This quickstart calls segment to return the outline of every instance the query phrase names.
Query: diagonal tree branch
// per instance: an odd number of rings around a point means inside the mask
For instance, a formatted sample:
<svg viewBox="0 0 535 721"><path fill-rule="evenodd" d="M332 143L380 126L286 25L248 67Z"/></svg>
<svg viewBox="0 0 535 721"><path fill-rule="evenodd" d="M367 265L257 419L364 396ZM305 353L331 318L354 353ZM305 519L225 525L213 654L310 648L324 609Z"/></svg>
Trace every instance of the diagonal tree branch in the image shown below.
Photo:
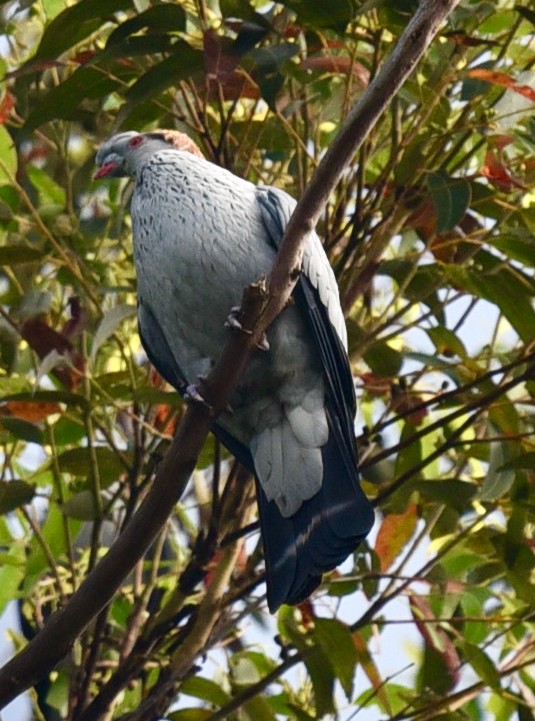
<svg viewBox="0 0 535 721"><path fill-rule="evenodd" d="M245 290L242 322L253 334L231 334L220 358L203 387L203 393L216 413L224 408L233 389L237 384L249 357L266 328L286 304L295 284L307 235L315 225L331 193L354 154L430 44L443 20L460 0L423 0L387 61L354 107L322 161L293 214L268 283L258 282ZM45 627L30 643L0 670L0 708L47 674L66 654L76 638L87 626L99 611L108 604L127 575L144 554L169 516L185 488L214 417L204 408L196 404L189 408L159 468L151 490L120 536L106 555L86 578L66 605L50 618Z"/></svg>

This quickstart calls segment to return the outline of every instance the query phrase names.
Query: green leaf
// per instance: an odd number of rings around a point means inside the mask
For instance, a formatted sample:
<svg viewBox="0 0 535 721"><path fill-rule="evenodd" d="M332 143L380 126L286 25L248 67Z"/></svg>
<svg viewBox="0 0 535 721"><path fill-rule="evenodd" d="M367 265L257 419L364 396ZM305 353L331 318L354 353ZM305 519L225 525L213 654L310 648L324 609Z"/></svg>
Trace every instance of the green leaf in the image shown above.
<svg viewBox="0 0 535 721"><path fill-rule="evenodd" d="M119 11L126 10L132 7L132 0L82 0L67 8L53 19L47 26L37 50L30 63L37 60L55 58L64 52L70 49L102 27L106 20L113 19L113 14Z"/></svg>
<svg viewBox="0 0 535 721"><path fill-rule="evenodd" d="M394 477L397 478L402 475L413 470L422 461L422 447L421 440L417 439L398 452L396 459ZM415 427L412 422L406 421L403 425L400 438L400 443L404 443L415 435ZM401 493L405 503L407 502L404 492Z"/></svg>
<svg viewBox="0 0 535 721"><path fill-rule="evenodd" d="M13 140L7 129L4 125L0 125L0 184L6 183L10 184L16 175L18 166L17 153Z"/></svg>
<svg viewBox="0 0 535 721"><path fill-rule="evenodd" d="M213 715L213 712L207 709L197 708L188 708L166 714L166 718L170 719L170 721L205 721Z"/></svg>
<svg viewBox="0 0 535 721"><path fill-rule="evenodd" d="M0 201L4 203L8 207L12 214L16 213L18 211L20 203L20 196L15 187L11 185L2 185L0 188Z"/></svg>
<svg viewBox="0 0 535 721"><path fill-rule="evenodd" d="M393 278L399 286L404 287L404 296L411 300L423 303L431 309L440 325L445 325L444 307L437 294L437 290L447 284L442 267L435 264L427 264L418 268L414 274L414 263L403 259L395 259L382 262L379 267L377 272L382 275L386 275ZM411 277L410 282L406 284L407 277Z"/></svg>
<svg viewBox="0 0 535 721"><path fill-rule="evenodd" d="M91 350L91 359L93 363L100 346L104 343L113 335L125 319L132 317L136 312L135 306L124 304L120 304L105 313L95 333Z"/></svg>
<svg viewBox="0 0 535 721"><path fill-rule="evenodd" d="M2 401L5 402L9 401L30 402L57 403L63 403L69 406L87 407L87 401L83 396L65 391L54 391L41 390L33 392L28 392L12 393L2 396Z"/></svg>
<svg viewBox="0 0 535 721"><path fill-rule="evenodd" d="M500 676L498 671L495 666L486 653L475 645L464 640L460 639L458 643L466 659L470 664L477 675L491 688L497 691L501 689Z"/></svg>
<svg viewBox="0 0 535 721"><path fill-rule="evenodd" d="M408 699L410 696L410 691L407 687L389 682L391 683L385 683L383 687L388 699L388 703L390 710L388 713L389 717L397 714L401 714L406 709ZM371 705L375 705L379 707L381 712L385 711L381 696L375 693L371 693L368 689L360 694L354 702L356 706L365 708Z"/></svg>
<svg viewBox="0 0 535 721"><path fill-rule="evenodd" d="M25 576L26 568L25 546L21 543L14 542L11 546L6 554L2 554L0 566L0 612L2 614L7 604L21 597L21 586Z"/></svg>
<svg viewBox="0 0 535 721"><path fill-rule="evenodd" d="M173 54L151 68L134 83L126 92L126 105L121 110L119 119L121 123L137 105L161 93L168 88L177 84L180 80L184 80L204 67L204 54L183 41L179 41L174 45Z"/></svg>
<svg viewBox="0 0 535 721"><path fill-rule="evenodd" d="M471 500L477 495L479 488L476 484L454 479L446 480L429 480L416 482L411 487L418 491L422 497L430 501L444 504L453 508L459 512L465 511Z"/></svg>
<svg viewBox="0 0 535 721"><path fill-rule="evenodd" d="M127 20L117 27L109 36L106 46L107 51L119 44L131 35L137 33L141 30L145 29L152 33L167 33L173 31L181 31L185 29L186 18L186 14L183 8L178 5L168 3L156 5L139 14L134 17Z"/></svg>
<svg viewBox="0 0 535 721"><path fill-rule="evenodd" d="M469 101L479 96L485 96L490 90L492 86L488 83L481 79L467 76L463 79L460 97L461 101ZM486 69L492 69L493 65L492 61L490 62L485 62L478 64L477 68Z"/></svg>
<svg viewBox="0 0 535 721"><path fill-rule="evenodd" d="M148 55L168 53L173 49L173 37L162 34L150 34L152 35L128 37L105 49L104 53L113 57L125 58L140 55Z"/></svg>
<svg viewBox="0 0 535 721"><path fill-rule="evenodd" d="M316 714L319 719L327 714L334 713L335 709L334 694L334 685L335 675L331 665L330 660L323 651L317 647L306 658L305 663L311 679L314 692Z"/></svg>
<svg viewBox="0 0 535 721"><path fill-rule="evenodd" d="M335 674L330 660L321 647L317 645L312 648L307 644L306 640L296 627L293 617L283 609L280 616L280 620L283 630L289 637L298 650L305 653L305 664L309 673L313 688L315 700L316 715L319 719L326 714L333 713L335 709L334 690Z"/></svg>
<svg viewBox="0 0 535 721"><path fill-rule="evenodd" d="M490 462L479 495L480 499L485 502L491 502L497 500L507 493L513 484L515 479L515 473L514 469L509 469L505 467L509 457L509 444L505 442L499 442L498 441L490 443Z"/></svg>
<svg viewBox="0 0 535 721"><path fill-rule="evenodd" d="M62 510L54 503L50 503L48 508L45 520L41 527L41 535L53 557L57 560L64 555L67 549L66 520ZM26 592L30 589L40 574L49 568L49 561L39 539L34 536L29 545L30 550L27 562L27 572L25 578L25 588ZM80 528L80 521L74 520L69 520L68 525L71 538L75 538Z"/></svg>
<svg viewBox="0 0 535 721"><path fill-rule="evenodd" d="M282 65L296 55L299 51L298 46L294 43L282 43L275 46L255 48L248 53L244 59L244 62L255 75L261 77L275 74L279 71Z"/></svg>
<svg viewBox="0 0 535 721"><path fill-rule="evenodd" d="M272 110L276 108L276 100L284 84L284 77L281 72L283 64L296 54L298 45L290 43L284 43L273 47L262 47L254 48L243 57L242 64L258 84L261 96Z"/></svg>
<svg viewBox="0 0 535 721"><path fill-rule="evenodd" d="M22 245L5 245L0 247L0 266L8 266L37 261L43 257L43 253L38 249L33 247Z"/></svg>
<svg viewBox="0 0 535 721"><path fill-rule="evenodd" d="M69 680L69 675L64 669L58 670L58 671L53 683L50 685L46 694L46 704L57 711L61 717L65 717L68 712L69 699L70 695Z"/></svg>
<svg viewBox="0 0 535 721"><path fill-rule="evenodd" d="M535 470L535 452L528 452L504 462L500 469L501 470L523 469L530 470Z"/></svg>
<svg viewBox="0 0 535 721"><path fill-rule="evenodd" d="M530 231L525 228L514 228L509 231L493 237L491 241L493 246L507 255L509 258L517 260L529 267L533 267L535 263L535 239Z"/></svg>
<svg viewBox="0 0 535 721"><path fill-rule="evenodd" d="M61 446L79 444L85 436L86 432L83 423L68 417L63 416L53 425L54 440L57 446Z"/></svg>
<svg viewBox="0 0 535 721"><path fill-rule="evenodd" d="M183 402L179 394L174 391L164 391L152 386L143 386L145 387L136 388L134 392L134 397L137 403L158 404L169 405L170 407L177 408L181 407ZM130 395L132 394L132 389L127 385L127 390Z"/></svg>
<svg viewBox="0 0 535 721"><path fill-rule="evenodd" d="M267 698L264 696L258 694L251 699L245 702L244 707L246 713L249 719L254 719L254 721L276 721L276 716Z"/></svg>
<svg viewBox="0 0 535 721"><path fill-rule="evenodd" d="M382 341L378 341L370 346L363 355L364 360L375 374L382 377L395 377L399 374L403 361L403 356L386 342Z"/></svg>
<svg viewBox="0 0 535 721"><path fill-rule="evenodd" d="M94 448L92 451L96 459L100 478L101 486L104 488L118 479L126 470L117 455L110 447L103 446ZM67 450L60 454L57 459L60 470L64 473L68 473L74 476L89 478L91 474L91 462L90 449L86 447L81 447Z"/></svg>
<svg viewBox="0 0 535 721"><path fill-rule="evenodd" d="M481 36L489 34L496 34L501 33L510 29L517 19L513 10L498 10L491 13L487 17L478 27L478 32Z"/></svg>
<svg viewBox="0 0 535 721"><path fill-rule="evenodd" d="M533 290L519 275L516 271L495 258L491 260L481 252L477 255L480 268L462 267L457 265L445 264L444 269L451 282L468 291L477 297L484 298L498 307L524 341L529 342L535 335L535 315L532 304Z"/></svg>
<svg viewBox="0 0 535 721"><path fill-rule="evenodd" d="M181 693L197 698L219 707L224 706L230 699L229 694L224 691L219 684L209 679L198 676L187 678L181 686Z"/></svg>
<svg viewBox="0 0 535 721"><path fill-rule="evenodd" d="M11 481L0 481L0 513L5 514L21 506L31 502L35 494L35 490L33 486L24 481L15 479Z"/></svg>
<svg viewBox="0 0 535 721"><path fill-rule="evenodd" d="M47 18L50 21L59 14L59 13L63 11L65 7L64 0L42 0L43 8Z"/></svg>
<svg viewBox="0 0 535 721"><path fill-rule="evenodd" d="M64 208L66 203L66 191L52 179L48 173L34 165L27 164L26 171L33 185L38 191L40 205L53 204Z"/></svg>
<svg viewBox="0 0 535 721"><path fill-rule="evenodd" d="M426 330L427 333L430 339L433 343L438 353L445 356L449 356L456 355L464 359L467 357L465 346L455 333L449 329L443 326L436 326Z"/></svg>
<svg viewBox="0 0 535 721"><path fill-rule="evenodd" d="M220 0L219 4L223 18L238 18L249 21L260 25L266 27L268 26L268 22L263 14L256 12L248 0Z"/></svg>
<svg viewBox="0 0 535 721"><path fill-rule="evenodd" d="M59 118L69 120L76 119L83 116L84 112L83 108L88 100L95 100L104 98L119 89L123 88L123 83L136 75L135 70L128 64L120 64L112 59L104 59L98 64L81 66L69 77L65 81L49 90L43 98L32 105L32 109L24 126L26 131L30 131L45 123Z"/></svg>
<svg viewBox="0 0 535 721"><path fill-rule="evenodd" d="M315 635L329 660L335 673L341 684L349 701L353 692L353 684L358 657L351 632L345 624L336 619L316 618L314 623Z"/></svg>
<svg viewBox="0 0 535 721"><path fill-rule="evenodd" d="M517 704L512 700L514 696L511 692L509 692L510 698L504 698L504 694L502 692L498 693L492 693L486 705L493 721L524 721L518 713L518 719L514 714L519 710ZM529 721L533 721L533 718L528 720Z"/></svg>
<svg viewBox="0 0 535 721"><path fill-rule="evenodd" d="M470 185L465 179L449 177L443 170L428 175L427 182L436 211L436 234L439 235L453 229L464 216L470 203L471 193Z"/></svg>
<svg viewBox="0 0 535 721"><path fill-rule="evenodd" d="M468 642L479 645L483 642L490 632L491 628L489 622L469 620L471 618L480 617L484 617L484 602L489 601L489 595L485 594L481 599L480 589L475 589L472 591L464 590L461 596L460 601L465 621L463 631L463 636Z"/></svg>
<svg viewBox="0 0 535 721"><path fill-rule="evenodd" d="M88 490L84 490L72 495L62 506L63 512L67 517L84 521L94 521L98 516L98 508L96 503L94 494Z"/></svg>
<svg viewBox="0 0 535 721"><path fill-rule="evenodd" d="M300 22L307 26L312 30L317 29L329 28L342 33L355 14L355 4L350 0L329 0L328 3L323 0L282 0L282 4L288 7L296 13Z"/></svg>
<svg viewBox="0 0 535 721"><path fill-rule="evenodd" d="M261 677L259 672L256 666L250 658L248 658L246 654L238 654L231 657L232 680L237 685L243 685L245 686L257 683Z"/></svg>
<svg viewBox="0 0 535 721"><path fill-rule="evenodd" d="M27 421L17 418L3 416L0 422L0 425L4 427L11 435L20 440L31 443L42 445L44 441L43 433L39 427Z"/></svg>

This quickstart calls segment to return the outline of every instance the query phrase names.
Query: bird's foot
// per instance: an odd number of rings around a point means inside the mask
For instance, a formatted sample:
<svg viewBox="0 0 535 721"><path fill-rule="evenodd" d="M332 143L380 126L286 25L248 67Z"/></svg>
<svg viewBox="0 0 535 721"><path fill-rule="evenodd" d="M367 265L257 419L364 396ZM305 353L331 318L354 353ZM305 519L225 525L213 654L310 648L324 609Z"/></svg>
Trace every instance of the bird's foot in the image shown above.
<svg viewBox="0 0 535 721"><path fill-rule="evenodd" d="M251 330L244 328L240 320L241 310L239 306L232 307L225 323L225 327L248 335L252 334ZM265 332L257 344L257 348L263 351L269 351L270 347Z"/></svg>
<svg viewBox="0 0 535 721"><path fill-rule="evenodd" d="M244 328L242 324L240 319L241 313L241 306L233 306L230 310L225 323L225 327L229 329L234 330L250 335L252 334L252 331Z"/></svg>
<svg viewBox="0 0 535 721"><path fill-rule="evenodd" d="M201 405L204 407L212 414L214 413L213 407L206 401L201 392L198 385L194 384L189 384L186 389L184 394L184 398L187 402ZM199 376L199 382L203 380L202 376Z"/></svg>
<svg viewBox="0 0 535 721"><path fill-rule="evenodd" d="M259 341L256 345L257 348L262 351L267 352L270 350L270 346L269 342L265 333L263 333Z"/></svg>

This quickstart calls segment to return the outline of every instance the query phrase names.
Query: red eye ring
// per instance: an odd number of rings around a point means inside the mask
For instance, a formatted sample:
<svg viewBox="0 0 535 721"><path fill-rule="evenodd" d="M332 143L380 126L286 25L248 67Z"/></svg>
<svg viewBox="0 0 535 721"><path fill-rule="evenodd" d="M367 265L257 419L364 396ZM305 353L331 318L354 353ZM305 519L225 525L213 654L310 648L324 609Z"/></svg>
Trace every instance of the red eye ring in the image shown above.
<svg viewBox="0 0 535 721"><path fill-rule="evenodd" d="M138 135L133 138L129 141L129 147L134 148L140 145L143 141L143 137L142 135Z"/></svg>

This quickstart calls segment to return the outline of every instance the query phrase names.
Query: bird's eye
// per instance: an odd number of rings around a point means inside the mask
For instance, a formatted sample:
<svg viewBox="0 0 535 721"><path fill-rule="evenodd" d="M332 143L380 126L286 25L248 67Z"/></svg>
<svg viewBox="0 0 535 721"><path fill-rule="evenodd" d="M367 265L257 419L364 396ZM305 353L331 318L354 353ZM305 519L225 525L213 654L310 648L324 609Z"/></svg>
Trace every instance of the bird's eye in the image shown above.
<svg viewBox="0 0 535 721"><path fill-rule="evenodd" d="M129 147L134 148L140 145L143 141L143 137L142 135L138 135L133 138L129 141Z"/></svg>

